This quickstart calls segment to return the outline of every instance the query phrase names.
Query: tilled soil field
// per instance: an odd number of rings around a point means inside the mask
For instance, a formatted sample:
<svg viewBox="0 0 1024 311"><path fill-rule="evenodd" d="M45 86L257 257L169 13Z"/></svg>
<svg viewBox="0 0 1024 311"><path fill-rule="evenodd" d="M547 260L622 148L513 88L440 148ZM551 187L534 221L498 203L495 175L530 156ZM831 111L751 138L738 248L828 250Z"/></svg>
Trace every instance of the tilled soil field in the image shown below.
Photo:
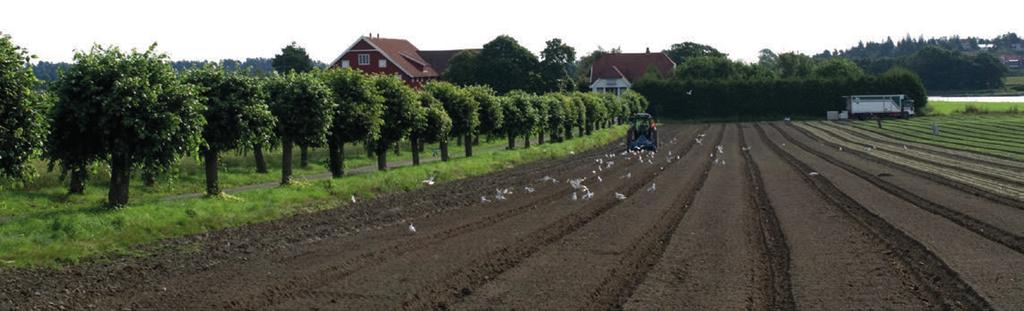
<svg viewBox="0 0 1024 311"><path fill-rule="evenodd" d="M660 128L662 145L657 153L623 153L621 143L562 159L516 167L495 174L440 184L332 210L167 241L142 248L150 256L109 258L59 269L21 269L0 271L0 309L356 309L647 309L668 310L802 309L823 310L862 309L932 310L1024 309L1024 202L1013 195L1020 192L1020 163L970 154L902 144L830 124L745 123L741 124L671 125ZM913 162L893 161L893 155L906 154Z"/></svg>

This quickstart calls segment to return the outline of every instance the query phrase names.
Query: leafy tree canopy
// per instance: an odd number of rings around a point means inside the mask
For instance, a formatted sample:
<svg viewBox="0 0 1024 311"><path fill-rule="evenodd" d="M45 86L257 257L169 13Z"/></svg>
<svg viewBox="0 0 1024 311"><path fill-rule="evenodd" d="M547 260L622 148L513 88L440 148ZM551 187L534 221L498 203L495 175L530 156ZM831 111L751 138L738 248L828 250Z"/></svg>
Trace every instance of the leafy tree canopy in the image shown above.
<svg viewBox="0 0 1024 311"><path fill-rule="evenodd" d="M307 53L305 49L297 44L296 42L293 42L281 49L281 54L276 54L271 64L275 71L282 74L292 71L301 73L311 71L314 67L314 63Z"/></svg>
<svg viewBox="0 0 1024 311"><path fill-rule="evenodd" d="M30 57L27 51L15 45L9 35L0 35L0 177L25 178L33 173L27 161L33 156L37 154L44 143L47 130L45 116L48 104L46 95L33 92L38 82L29 66Z"/></svg>

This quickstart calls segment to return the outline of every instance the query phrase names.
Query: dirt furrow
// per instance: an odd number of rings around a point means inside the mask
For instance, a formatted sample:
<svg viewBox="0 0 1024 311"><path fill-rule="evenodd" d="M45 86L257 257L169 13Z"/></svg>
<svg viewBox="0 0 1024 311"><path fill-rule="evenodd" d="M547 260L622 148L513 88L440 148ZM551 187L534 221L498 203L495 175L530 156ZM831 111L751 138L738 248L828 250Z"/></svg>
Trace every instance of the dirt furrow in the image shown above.
<svg viewBox="0 0 1024 311"><path fill-rule="evenodd" d="M632 172L634 178L620 178L606 175L603 183L587 183L598 195L592 200L570 201L570 187L564 184L557 187L558 191L564 191L564 197L539 206L528 213L521 214L472 233L453 237L432 246L395 257L374 266L359 270L343 279L310 288L305 292L274 304L273 308L286 309L304 308L308 306L331 305L372 309L404 307L411 308L429 308L453 295L464 295L466 280L479 280L481 275L494 275L527 257L545 244L556 240L582 226L617 204L612 192L633 193L660 170L657 164L637 164L635 158L629 162L620 157L615 159L616 165ZM589 176L591 181L596 177L588 172L581 176ZM666 128L664 134L673 132L672 128Z"/></svg>
<svg viewBox="0 0 1024 311"><path fill-rule="evenodd" d="M616 206L578 229L543 247L533 255L502 273L489 276L485 282L473 288L472 295L460 297L452 307L460 309L497 308L552 308L556 309L577 308L606 308L627 295L622 289L632 287L633 278L642 276L643 272L634 270L645 266L644 260L656 260L657 242L661 237L660 232L669 231L685 208L679 200L688 187L695 187L710 160L704 155L712 151L714 143L706 140L703 145L695 146L692 152L684 153L680 160L673 162L682 164L670 166L650 182L643 185L648 190L651 184L657 185L654 193L643 189L616 203ZM666 149L658 153L659 158L667 155ZM692 136L683 138L688 143L693 143ZM710 138L717 140L715 133L709 133ZM680 180L679 173L686 173Z"/></svg>
<svg viewBox="0 0 1024 311"><path fill-rule="evenodd" d="M896 198L887 198L888 194L851 174L842 170L808 153L798 145L785 148L779 145L792 142L784 139L777 132L764 130L759 124L756 128L764 141L773 142L768 145L791 166L803 173L805 180L833 205L838 207L887 246L913 275L917 286L923 286L930 301L944 308L969 310L992 309L991 305L951 267L940 256L933 252L935 245L927 240L920 240L925 235L943 232L956 234L956 225L940 217L930 214ZM973 242L989 242L974 235ZM1002 255L1014 256L1006 253L1009 249L1003 248ZM972 240L969 231L967 236L962 236L966 240ZM999 244L990 244L998 249ZM907 232L911 228L919 231ZM901 223L909 221L914 224Z"/></svg>
<svg viewBox="0 0 1024 311"><path fill-rule="evenodd" d="M645 276L625 306L626 309L674 309L719 310L729 309L768 310L792 309L792 297L788 290L788 275L777 275L777 240L775 235L764 236L770 229L762 230L759 209L754 201L756 196L752 180L744 177L749 167L743 155L742 133L734 123L726 133L723 151L718 157L726 162L705 161L713 163L704 182L697 193L685 193L683 197L694 197L676 231L666 233L668 240L661 243L666 248L656 265ZM766 239L772 239L773 246L768 245Z"/></svg>
<svg viewBox="0 0 1024 311"><path fill-rule="evenodd" d="M795 309L887 309L918 310L935 309L938 299L924 288L924 283L913 275L906 264L885 242L850 215L846 209L816 187L808 173L793 166L777 149L781 148L761 135L754 126L743 129L750 148L748 152L759 171L766 192L784 235L789 252L789 276Z"/></svg>
<svg viewBox="0 0 1024 311"><path fill-rule="evenodd" d="M841 161L813 148L805 142L798 140L776 125L772 124L786 140L790 141L807 151L875 185L880 189L915 205L927 211L947 219L992 241L999 243L1016 251L1024 254L1024 237L1019 232L1024 231L1024 223L1018 226L1018 233L1007 231L961 212L921 196L912 191L908 191L895 184L873 174ZM1008 211L1003 216L1007 214L1015 214L1016 218L1023 220L1024 212L1016 212ZM853 153L865 156L861 151L852 150Z"/></svg>
<svg viewBox="0 0 1024 311"><path fill-rule="evenodd" d="M768 310L795 310L795 305L790 277L790 252L775 210L765 188L764 180L761 175L761 171L750 153L750 147L743 130L739 130L740 143L747 149L742 153L746 167L746 177L751 188L751 200L756 208L758 223L761 232L760 239L760 244L763 248L762 255L765 259L769 278L768 283L771 287L769 293ZM742 124L741 128L749 128L750 124Z"/></svg>

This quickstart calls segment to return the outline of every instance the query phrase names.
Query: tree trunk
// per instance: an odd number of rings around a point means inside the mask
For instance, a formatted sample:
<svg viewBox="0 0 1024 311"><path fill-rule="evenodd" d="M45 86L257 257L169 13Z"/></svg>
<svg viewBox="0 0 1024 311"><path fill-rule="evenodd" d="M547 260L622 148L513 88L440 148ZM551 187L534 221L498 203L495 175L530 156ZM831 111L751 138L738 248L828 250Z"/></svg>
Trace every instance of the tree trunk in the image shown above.
<svg viewBox="0 0 1024 311"><path fill-rule="evenodd" d="M329 169L331 173L333 178L338 178L343 177L344 173L343 168L343 144L333 137L328 137L329 160L328 158Z"/></svg>
<svg viewBox="0 0 1024 311"><path fill-rule="evenodd" d="M584 125L580 125L578 128L578 135L576 136L583 137L585 134L585 129L584 131L585 126Z"/></svg>
<svg viewBox="0 0 1024 311"><path fill-rule="evenodd" d="M480 143L480 135L474 135L473 138L473 145L479 145Z"/></svg>
<svg viewBox="0 0 1024 311"><path fill-rule="evenodd" d="M84 167L73 167L71 171L69 183L69 194L83 194L86 186L85 183L88 177L88 170Z"/></svg>
<svg viewBox="0 0 1024 311"><path fill-rule="evenodd" d="M367 142L363 144L366 151L367 157L368 158L373 158L375 155L375 151L376 145L372 145L371 143Z"/></svg>
<svg viewBox="0 0 1024 311"><path fill-rule="evenodd" d="M143 177L144 186L148 188L153 187L156 185L156 174L152 172L145 170L143 170L142 179Z"/></svg>
<svg viewBox="0 0 1024 311"><path fill-rule="evenodd" d="M447 137L440 139L440 142L441 161L449 161L448 142Z"/></svg>
<svg viewBox="0 0 1024 311"><path fill-rule="evenodd" d="M508 145L507 149L510 150L516 149L515 148L515 135L513 134L507 134Z"/></svg>
<svg viewBox="0 0 1024 311"><path fill-rule="evenodd" d="M526 134L522 137L524 137L524 148L529 148L531 144L530 139L531 139L530 134Z"/></svg>
<svg viewBox="0 0 1024 311"><path fill-rule="evenodd" d="M267 164L264 156L263 149L261 144L254 144L253 148L257 174L258 173L264 173L262 174L268 173Z"/></svg>
<svg viewBox="0 0 1024 311"><path fill-rule="evenodd" d="M456 144L459 146L463 146L463 137L461 136L456 136Z"/></svg>
<svg viewBox="0 0 1024 311"><path fill-rule="evenodd" d="M218 180L218 154L217 150L211 150L206 151L204 154L204 160L206 183L206 189L207 195L213 196L221 193Z"/></svg>
<svg viewBox="0 0 1024 311"><path fill-rule="evenodd" d="M537 134L538 140L538 145L543 145L544 143L544 132L542 131L538 131L538 136Z"/></svg>
<svg viewBox="0 0 1024 311"><path fill-rule="evenodd" d="M300 146L300 167L303 168L307 168L309 163L308 158L308 146Z"/></svg>
<svg viewBox="0 0 1024 311"><path fill-rule="evenodd" d="M400 141L396 141L394 145L394 153L396 156L400 156Z"/></svg>
<svg viewBox="0 0 1024 311"><path fill-rule="evenodd" d="M475 136L471 134L467 134L465 138L464 137L465 147L464 145L465 151L465 156L467 157L471 157L473 153L473 143L472 143Z"/></svg>
<svg viewBox="0 0 1024 311"><path fill-rule="evenodd" d="M386 156L387 152L388 144L387 142L380 142L377 144L376 155L377 153L378 170L382 171L387 170L387 163Z"/></svg>
<svg viewBox="0 0 1024 311"><path fill-rule="evenodd" d="M418 137L415 135L410 135L410 141L412 153L412 161L413 165L418 165L420 164L420 160L419 155L420 154L419 149L420 146Z"/></svg>
<svg viewBox="0 0 1024 311"><path fill-rule="evenodd" d="M564 128L565 138L568 139L572 139L573 137L573 130L572 126L568 126Z"/></svg>
<svg viewBox="0 0 1024 311"><path fill-rule="evenodd" d="M588 123L586 127L586 135L591 135L593 130L595 123Z"/></svg>
<svg viewBox="0 0 1024 311"><path fill-rule="evenodd" d="M563 141L561 139L561 137L559 137L557 128L550 132L549 141L552 143L559 142Z"/></svg>
<svg viewBox="0 0 1024 311"><path fill-rule="evenodd" d="M110 187L108 193L108 205L114 208L118 208L122 207L128 203L129 195L129 189L131 173L131 164L127 155L123 154L112 154L110 163L111 171Z"/></svg>
<svg viewBox="0 0 1024 311"><path fill-rule="evenodd" d="M293 158L292 154L293 148L293 142L289 139L282 139L282 155L281 178L281 184L284 185L290 184L292 180L292 164Z"/></svg>

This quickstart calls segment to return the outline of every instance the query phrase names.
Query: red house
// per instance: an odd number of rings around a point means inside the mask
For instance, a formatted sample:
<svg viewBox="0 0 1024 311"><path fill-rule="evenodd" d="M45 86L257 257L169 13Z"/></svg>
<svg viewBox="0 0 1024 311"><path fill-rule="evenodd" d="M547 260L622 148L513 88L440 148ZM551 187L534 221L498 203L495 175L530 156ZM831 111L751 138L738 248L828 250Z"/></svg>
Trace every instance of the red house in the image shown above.
<svg viewBox="0 0 1024 311"><path fill-rule="evenodd" d="M590 76L590 87L593 92L607 92L619 95L628 88L650 70L654 70L663 77L669 77L676 65L666 54L658 52L653 53L649 52L643 53L618 53L601 55L592 65Z"/></svg>
<svg viewBox="0 0 1024 311"><path fill-rule="evenodd" d="M421 51L408 41L403 39L380 38L378 34L378 37L364 36L357 40L331 63L329 67L354 68L369 73L397 74L409 85L417 88L429 81L438 79L447 67L450 59L455 55L463 50L447 50Z"/></svg>

